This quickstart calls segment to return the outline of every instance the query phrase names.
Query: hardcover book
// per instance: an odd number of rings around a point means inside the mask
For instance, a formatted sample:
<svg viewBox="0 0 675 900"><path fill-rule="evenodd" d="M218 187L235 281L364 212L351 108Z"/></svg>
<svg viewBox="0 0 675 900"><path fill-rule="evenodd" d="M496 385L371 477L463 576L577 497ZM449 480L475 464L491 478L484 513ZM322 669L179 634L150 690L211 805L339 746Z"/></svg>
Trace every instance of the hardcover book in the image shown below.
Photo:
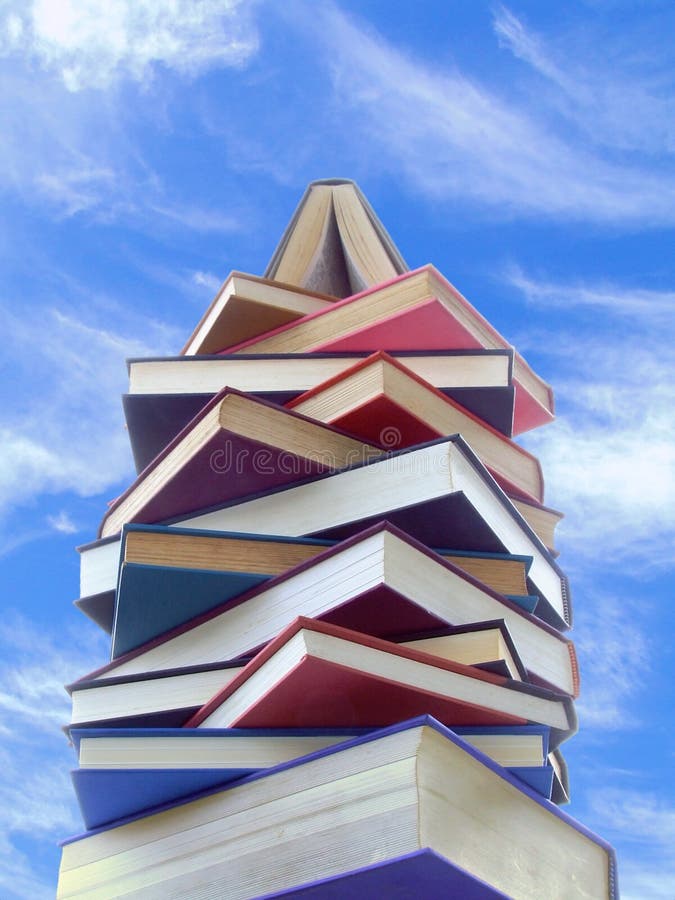
<svg viewBox="0 0 675 900"><path fill-rule="evenodd" d="M518 683L490 673L329 624L299 617L251 660L233 679L186 722L186 727L290 727L383 726L417 715L430 714L447 725L543 724L550 728L554 747L576 730L575 710L569 697Z"/></svg>
<svg viewBox="0 0 675 900"><path fill-rule="evenodd" d="M270 355L229 355L128 360L129 392L122 397L128 433L137 471L141 471L212 398L226 386L255 395L261 399L283 405L304 392L352 367L369 354L334 353L330 354ZM507 350L413 352L391 353L392 358L399 359L410 370L506 436L512 436L515 391L511 378L513 353Z"/></svg>
<svg viewBox="0 0 675 900"><path fill-rule="evenodd" d="M373 865L391 863L407 854L429 849L478 880L509 896L540 898L543 883L550 897L617 899L614 851L600 839L444 727L428 718L424 722L403 723L249 777L226 789L213 791L159 812L73 838L64 845L57 897L66 898L84 891L141 897L187 896L201 885L237 900L278 892ZM228 852L223 854L223 835L227 836Z"/></svg>
<svg viewBox="0 0 675 900"><path fill-rule="evenodd" d="M379 524L246 593L138 647L91 674L89 678L132 675L177 666L186 666L245 656L269 642L299 614L319 619L394 641L433 628L449 625L464 626L503 619L516 651L530 679L576 696L578 689L578 674L574 646L555 628L532 615L387 523Z"/></svg>
<svg viewBox="0 0 675 900"><path fill-rule="evenodd" d="M81 548L81 571L83 596L74 602L82 611L110 633L113 626L115 596L122 567L125 563L261 575L277 575L312 558L338 542L317 539L184 529L176 526L130 524L124 526L121 537L121 554L97 555L98 551L104 551L107 544L98 542ZM434 548L438 554L496 591L509 597L530 611L534 610L539 597L529 595L527 576L531 562L529 557Z"/></svg>
<svg viewBox="0 0 675 900"><path fill-rule="evenodd" d="M337 426L365 440L395 448L414 445L459 432L507 493L515 493L540 502L543 498L543 478L538 460L518 445L486 424L455 401L440 392L386 353L378 352L344 372L306 392L287 404L287 407L319 421Z"/></svg>
<svg viewBox="0 0 675 900"><path fill-rule="evenodd" d="M125 523L132 521L152 522L195 511L208 504L238 497L272 486L297 481L312 474L341 468L352 463L383 455L384 450L355 439L337 430L233 390L225 388L200 412L121 496L112 503L101 524L99 537L105 537L117 533Z"/></svg>
<svg viewBox="0 0 675 900"><path fill-rule="evenodd" d="M337 302L329 309L303 317L264 336L221 349L229 353L288 353L395 350L508 349L510 345L433 266L427 265ZM518 353L514 352L514 380L516 388L514 431L519 433L552 420L554 411L552 389L535 373Z"/></svg>
<svg viewBox="0 0 675 900"><path fill-rule="evenodd" d="M208 308L181 352L185 355L206 354L217 350L227 343L234 343L255 336L307 314L330 306L336 298L307 291L292 285L287 285L239 272L232 272L228 277L214 300Z"/></svg>

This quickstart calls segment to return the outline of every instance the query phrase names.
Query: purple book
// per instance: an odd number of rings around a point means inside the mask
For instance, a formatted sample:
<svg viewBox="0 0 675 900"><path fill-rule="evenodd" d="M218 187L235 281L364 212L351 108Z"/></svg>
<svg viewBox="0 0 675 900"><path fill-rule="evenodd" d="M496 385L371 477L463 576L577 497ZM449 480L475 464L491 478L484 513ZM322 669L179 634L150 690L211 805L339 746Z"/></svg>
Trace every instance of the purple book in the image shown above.
<svg viewBox="0 0 675 900"><path fill-rule="evenodd" d="M257 900L342 900L353 898L360 900L382 900L387 897L396 900L446 900L454 897L463 900L508 900L506 895L429 848L426 848L392 859L335 876L259 897Z"/></svg>
<svg viewBox="0 0 675 900"><path fill-rule="evenodd" d="M98 537L106 537L118 533L126 522L157 522L176 516L183 516L212 504L227 502L261 491L289 484L383 455L383 449L359 440L341 430L229 388L223 388L174 438L125 492L113 501L101 523Z"/></svg>

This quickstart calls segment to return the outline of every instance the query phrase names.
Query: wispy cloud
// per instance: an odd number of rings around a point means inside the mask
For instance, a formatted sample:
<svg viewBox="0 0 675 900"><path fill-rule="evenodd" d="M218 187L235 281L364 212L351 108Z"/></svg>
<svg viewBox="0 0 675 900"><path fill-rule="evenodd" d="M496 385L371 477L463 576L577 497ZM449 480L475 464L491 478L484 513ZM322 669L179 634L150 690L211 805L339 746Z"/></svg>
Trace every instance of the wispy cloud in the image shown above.
<svg viewBox="0 0 675 900"><path fill-rule="evenodd" d="M171 223L178 224L184 229L199 233L230 233L241 229L241 220L235 215L223 213L217 210L177 204L159 203L149 204L145 212L150 217L154 216L156 223L158 218Z"/></svg>
<svg viewBox="0 0 675 900"><path fill-rule="evenodd" d="M640 607L631 596L604 594L590 586L579 583L577 592L584 600L576 606L574 638L582 674L582 693L577 705L581 727L603 732L608 730L621 731L636 729L642 726L636 701L643 689L641 681L635 678L635 672L641 672L645 678L650 671L650 642L646 634L646 609Z"/></svg>
<svg viewBox="0 0 675 900"><path fill-rule="evenodd" d="M607 788L593 791L589 794L589 805L594 812L603 816L610 831L624 835L637 844L657 842L670 850L675 857L675 809L661 796L641 791L633 791L622 788Z"/></svg>
<svg viewBox="0 0 675 900"><path fill-rule="evenodd" d="M134 229L157 236L168 232L231 233L241 227L243 213L232 202L224 213L195 197L176 197L175 179L164 179L149 160L157 158L154 145L158 135L164 141L175 125L164 108L168 104L166 66L162 84L142 92L134 84L130 89L69 91L48 71L41 69L23 52L8 56L0 39L0 71L3 82L0 105L3 127L0 133L0 191L7 191L27 206L48 213L50 218L64 220L78 217L105 225L121 222ZM101 4L101 27L105 27L104 8L112 15L125 4ZM110 75L122 78L125 74L122 66ZM145 139L151 132L153 145L146 148ZM79 11L88 8L87 4L78 4ZM0 36L3 25L0 11Z"/></svg>
<svg viewBox="0 0 675 900"><path fill-rule="evenodd" d="M652 327L666 325L671 329L675 307L675 291L661 291L642 288L632 288L608 282L602 283L562 283L537 279L529 276L519 266L511 265L505 271L505 280L524 295L529 302L547 308L555 307L564 309L579 308L601 311L628 318L639 328L646 324Z"/></svg>
<svg viewBox="0 0 675 900"><path fill-rule="evenodd" d="M152 283L165 286L194 302L204 309L222 285L224 278L222 274L218 275L212 272L199 269L182 268L152 261L130 251L127 255L127 260L131 262L138 271Z"/></svg>
<svg viewBox="0 0 675 900"><path fill-rule="evenodd" d="M667 567L671 564L675 524L673 471L675 463L674 429L669 406L657 404L645 390L641 397L648 406L636 409L633 423L608 421L607 408L603 409L603 421L593 421L592 408L587 409L585 419L573 413L561 418L544 433L529 435L522 442L540 458L547 480L549 502L568 512L561 529L566 544L576 557L592 563L597 557L597 546L602 545L605 561L623 559L625 571ZM620 409L624 400L618 386L600 384L595 402L600 406L607 404ZM593 384L585 386L593 394Z"/></svg>
<svg viewBox="0 0 675 900"><path fill-rule="evenodd" d="M51 528L56 531L63 534L73 534L78 532L78 527L73 521L67 511L61 510L56 516L47 516L47 521Z"/></svg>
<svg viewBox="0 0 675 900"><path fill-rule="evenodd" d="M159 67L174 70L182 75L192 77L212 68L243 65L258 48L257 33L250 14L251 3L240 0L118 0L114 4L101 0L34 0L28 3L17 1L5 3L0 24L0 53L9 56L18 54L26 56L48 71L56 73L69 91L108 87L125 78L140 82L148 81Z"/></svg>
<svg viewBox="0 0 675 900"><path fill-rule="evenodd" d="M55 885L50 877L45 874L42 878L33 852L26 853L9 840L0 836L0 887L3 896L9 900L24 900L29 897L33 900L53 900L55 891ZM18 773L19 778L25 777L25 773Z"/></svg>
<svg viewBox="0 0 675 900"><path fill-rule="evenodd" d="M552 109L581 130L588 142L628 150L640 150L650 153L670 152L675 146L675 106L672 71L659 54L660 35L658 22L649 23L650 16L643 17L642 28L631 30L632 45L617 44L617 39L604 34L594 44L589 41L589 29L558 30L554 38L544 38L506 7L500 5L494 12L493 26L501 44L543 78L553 88L546 97ZM647 56L639 51L640 37L650 42L652 50ZM671 19L662 26L667 34L673 26Z"/></svg>
<svg viewBox="0 0 675 900"><path fill-rule="evenodd" d="M675 809L665 796L650 792L608 786L592 789L588 794L588 814L610 841L621 842L622 851L619 861L619 879L622 897L626 900L670 900L675 892Z"/></svg>
<svg viewBox="0 0 675 900"><path fill-rule="evenodd" d="M326 48L325 58L331 69L336 102L342 116L350 121L350 141L354 141L354 127L373 148L379 172L384 168L404 175L413 186L435 197L461 197L492 210L549 219L586 220L609 223L671 224L675 219L675 175L666 169L661 175L638 157L628 160L620 153L594 151L587 141L574 138L566 127L557 127L545 105L533 106L526 100L506 99L500 86L494 86L437 61L432 67L385 40L382 36L332 5L324 4L311 15L301 17L301 26Z"/></svg>
<svg viewBox="0 0 675 900"><path fill-rule="evenodd" d="M0 707L3 723L9 723L2 730L0 797L3 813L0 819L0 892L4 898L53 897L53 869L43 848L56 845L56 841L82 828L67 771L74 765L74 756L59 728L70 719L69 701L62 685L98 665L105 654L103 635L90 626L65 627L57 636L51 635L8 608L0 625ZM28 858L25 847L34 840L33 854Z"/></svg>
<svg viewBox="0 0 675 900"><path fill-rule="evenodd" d="M675 363L666 349L675 337L672 312L674 293L608 284L550 282L529 277L513 266L507 274L507 283L544 314L574 307L575 316L557 315L548 326L532 321L526 334L513 336L522 352L536 351L555 386L559 417L554 424L523 437L523 443L540 458L546 476L548 501L568 513L559 531L576 558L591 562L599 543L607 560L622 558L624 569L664 569L671 564L675 530L675 424L672 414L672 396L675 389ZM579 313L586 310L590 316L588 328L579 328ZM597 328L597 313L602 312L602 328Z"/></svg>
<svg viewBox="0 0 675 900"><path fill-rule="evenodd" d="M0 419L0 515L20 504L31 502L41 495L72 490L80 496L95 495L131 473L131 463L119 399L126 385L125 357L167 353L181 345L178 331L134 312L97 311L90 296L89 308L60 308L56 305L34 306L30 320L10 309L8 304L0 308L0 320L7 342L7 360L12 364L17 383L31 385L31 392L6 399ZM35 337L32 322L37 317L49 339L42 342L39 355L35 353ZM69 525L62 517L52 527ZM143 339L133 338L128 334L143 335Z"/></svg>

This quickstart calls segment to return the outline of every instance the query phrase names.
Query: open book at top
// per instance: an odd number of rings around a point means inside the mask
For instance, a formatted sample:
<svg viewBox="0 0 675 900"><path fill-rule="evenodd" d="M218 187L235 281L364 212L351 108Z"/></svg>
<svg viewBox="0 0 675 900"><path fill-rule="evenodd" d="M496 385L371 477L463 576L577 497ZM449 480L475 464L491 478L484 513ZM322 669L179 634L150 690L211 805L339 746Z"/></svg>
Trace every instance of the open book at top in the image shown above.
<svg viewBox="0 0 675 900"><path fill-rule="evenodd" d="M268 266L264 277L337 297L347 297L408 271L408 267L367 200L354 182L340 179L331 179L310 183Z"/></svg>

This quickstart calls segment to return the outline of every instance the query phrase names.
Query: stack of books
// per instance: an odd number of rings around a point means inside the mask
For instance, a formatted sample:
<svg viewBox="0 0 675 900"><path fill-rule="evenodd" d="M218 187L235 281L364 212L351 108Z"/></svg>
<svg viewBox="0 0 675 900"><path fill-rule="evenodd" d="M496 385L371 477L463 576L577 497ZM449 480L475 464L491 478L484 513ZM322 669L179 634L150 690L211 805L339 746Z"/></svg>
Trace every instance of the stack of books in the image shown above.
<svg viewBox="0 0 675 900"><path fill-rule="evenodd" d="M111 635L109 662L69 686L73 714L68 729L78 760L72 777L87 831L64 842L58 896L71 897L523 898L612 898L617 896L614 854L608 845L560 810L570 790L561 746L576 730L574 702L580 684L574 647L565 634L572 620L568 583L555 558L554 528L561 515L545 506L541 465L513 437L553 419L552 390L432 265L411 271L355 183L331 179L309 185L263 278L234 272L227 281L176 358L131 359L124 407L138 478L105 512L97 540L81 548L81 610Z"/></svg>

